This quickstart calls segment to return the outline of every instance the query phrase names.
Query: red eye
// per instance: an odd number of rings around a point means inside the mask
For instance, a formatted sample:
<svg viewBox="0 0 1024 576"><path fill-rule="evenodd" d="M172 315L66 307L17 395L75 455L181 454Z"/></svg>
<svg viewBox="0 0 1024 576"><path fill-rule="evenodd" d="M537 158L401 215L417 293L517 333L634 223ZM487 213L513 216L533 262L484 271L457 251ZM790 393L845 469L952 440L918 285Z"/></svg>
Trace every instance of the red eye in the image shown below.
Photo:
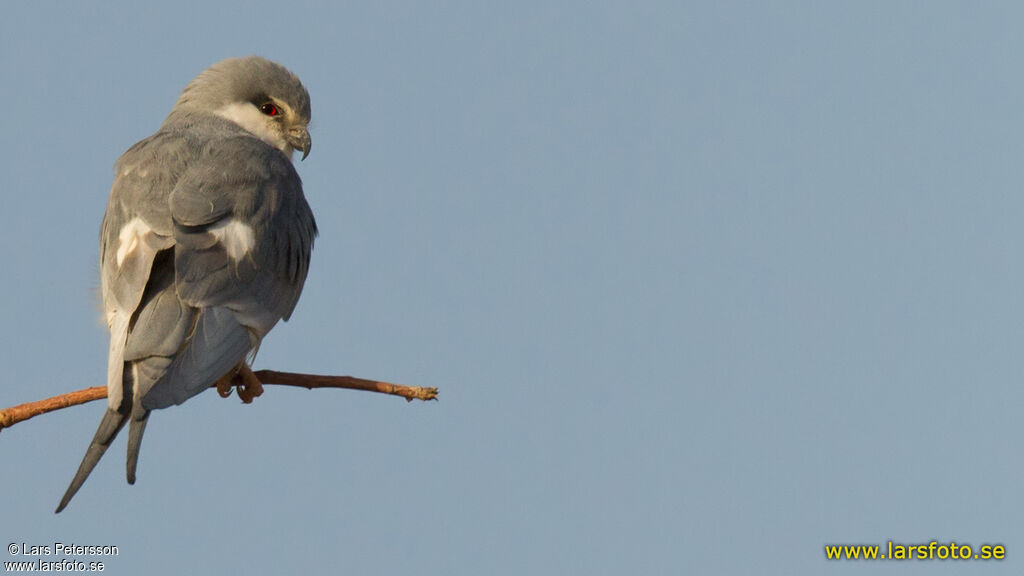
<svg viewBox="0 0 1024 576"><path fill-rule="evenodd" d="M259 109L265 115L273 117L279 115L279 109L274 104L270 103L266 103L261 105Z"/></svg>

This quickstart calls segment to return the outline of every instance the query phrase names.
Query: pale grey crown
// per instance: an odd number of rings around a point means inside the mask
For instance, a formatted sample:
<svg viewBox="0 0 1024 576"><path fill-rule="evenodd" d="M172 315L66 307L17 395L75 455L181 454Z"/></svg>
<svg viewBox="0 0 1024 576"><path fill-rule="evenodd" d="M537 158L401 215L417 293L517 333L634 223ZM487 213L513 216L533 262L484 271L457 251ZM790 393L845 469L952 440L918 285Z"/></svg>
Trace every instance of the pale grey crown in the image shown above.
<svg viewBox="0 0 1024 576"><path fill-rule="evenodd" d="M232 103L249 102L258 105L270 99L281 101L288 105L303 124L308 123L311 117L310 96L297 76L281 65L258 56L224 59L204 70L184 88L166 122L170 121L179 114L215 112Z"/></svg>

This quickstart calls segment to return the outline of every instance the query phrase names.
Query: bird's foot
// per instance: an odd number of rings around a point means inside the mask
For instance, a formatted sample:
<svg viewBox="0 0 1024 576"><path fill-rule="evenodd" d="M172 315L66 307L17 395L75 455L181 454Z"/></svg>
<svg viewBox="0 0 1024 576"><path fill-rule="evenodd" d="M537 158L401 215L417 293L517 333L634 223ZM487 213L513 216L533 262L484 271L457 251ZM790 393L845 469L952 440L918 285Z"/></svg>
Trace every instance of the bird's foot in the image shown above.
<svg viewBox="0 0 1024 576"><path fill-rule="evenodd" d="M233 388L237 389L237 393L242 402L247 404L252 402L254 398L263 394L263 388L262 384L248 366L243 362L235 369L231 371L217 381L216 386L218 393L221 397L226 398L230 396Z"/></svg>
<svg viewBox="0 0 1024 576"><path fill-rule="evenodd" d="M233 386L233 381L237 373L237 370L231 370L216 382L217 393L223 398L227 398L231 395Z"/></svg>
<svg viewBox="0 0 1024 576"><path fill-rule="evenodd" d="M236 387L238 395L244 403L251 403L255 397L261 396L264 390L262 384L249 367L242 362L236 375Z"/></svg>

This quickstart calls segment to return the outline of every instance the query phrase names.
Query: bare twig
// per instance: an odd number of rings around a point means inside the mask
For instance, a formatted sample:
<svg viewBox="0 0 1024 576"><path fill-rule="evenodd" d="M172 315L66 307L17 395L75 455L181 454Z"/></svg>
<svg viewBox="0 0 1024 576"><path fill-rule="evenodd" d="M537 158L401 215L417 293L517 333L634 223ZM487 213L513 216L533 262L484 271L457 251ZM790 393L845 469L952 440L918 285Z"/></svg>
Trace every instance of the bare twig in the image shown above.
<svg viewBox="0 0 1024 576"><path fill-rule="evenodd" d="M309 389L322 388L352 389L382 393L404 397L408 402L414 399L425 400L437 400L438 388L409 386L345 376L328 376L261 370L254 373L262 384L272 384L302 387ZM107 396L107 387L97 386L33 402L26 403L0 410L0 430L41 414L101 399Z"/></svg>

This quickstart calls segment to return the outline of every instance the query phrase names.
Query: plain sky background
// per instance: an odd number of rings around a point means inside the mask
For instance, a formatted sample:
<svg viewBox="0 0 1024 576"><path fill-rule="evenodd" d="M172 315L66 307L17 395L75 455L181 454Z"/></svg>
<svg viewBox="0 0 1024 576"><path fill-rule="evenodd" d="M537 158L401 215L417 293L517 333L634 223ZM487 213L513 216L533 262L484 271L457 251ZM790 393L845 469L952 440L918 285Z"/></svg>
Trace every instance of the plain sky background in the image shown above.
<svg viewBox="0 0 1024 576"><path fill-rule="evenodd" d="M0 362L2 407L104 383L107 339L98 304L98 232L117 156L158 127L187 81L216 60L255 53L282 62L301 77L313 97L312 155L298 167L320 227L309 279L294 317L267 337L255 367L380 379L441 388L441 402L420 404L363 392L272 387L249 407L209 392L151 417L135 487L124 483L124 438L120 437L64 514L52 514L105 409L99 402L42 416L0 433L0 543L118 545L120 556L103 558L111 574L1020 574L1024 539L1021 449L1024 351L1024 10L1019 3L927 2L406 3L153 2L6 2L0 24ZM1005 544L1009 559L998 562L828 562L824 543L883 543Z"/></svg>

